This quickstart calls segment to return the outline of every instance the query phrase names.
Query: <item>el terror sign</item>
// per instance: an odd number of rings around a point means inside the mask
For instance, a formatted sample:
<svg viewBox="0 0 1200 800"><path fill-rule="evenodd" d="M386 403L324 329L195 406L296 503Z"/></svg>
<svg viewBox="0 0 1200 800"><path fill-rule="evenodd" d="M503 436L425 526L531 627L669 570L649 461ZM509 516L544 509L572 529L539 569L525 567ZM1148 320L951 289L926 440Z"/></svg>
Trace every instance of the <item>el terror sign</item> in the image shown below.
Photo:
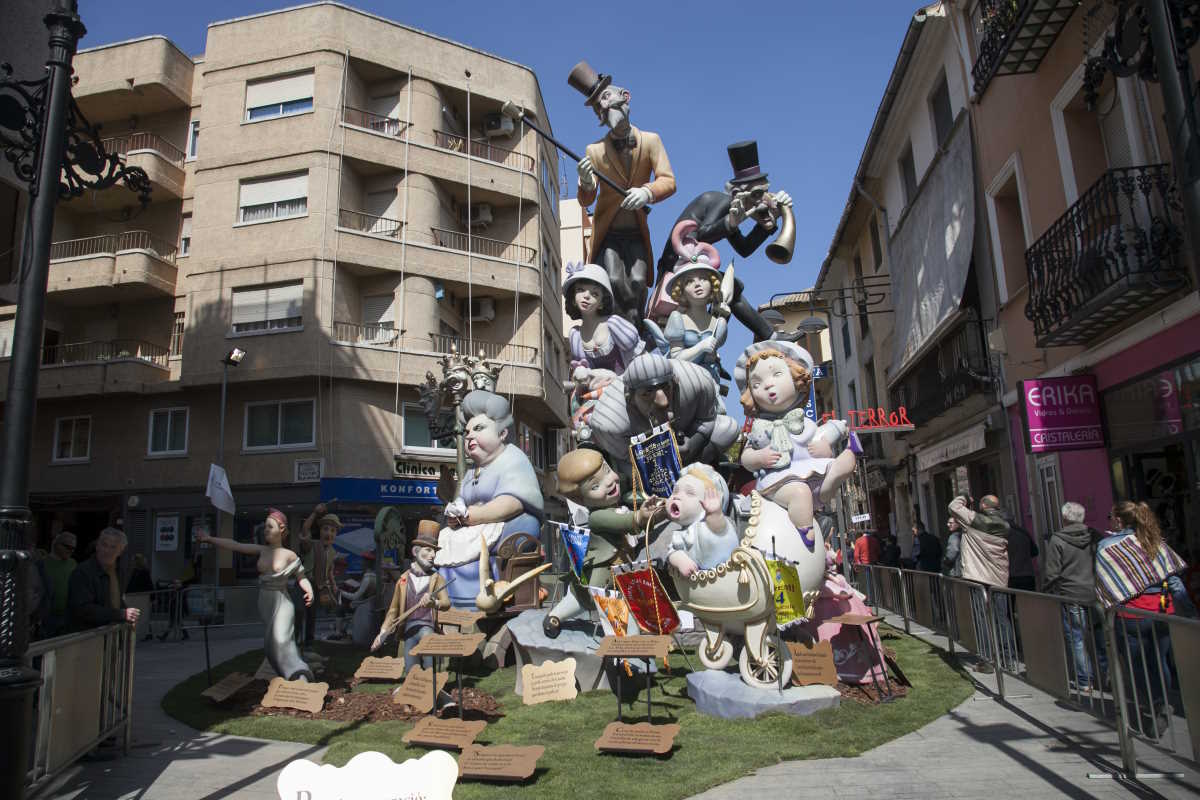
<svg viewBox="0 0 1200 800"><path fill-rule="evenodd" d="M891 412L883 408L852 409L845 411L845 418L850 428L857 432L902 432L914 430L914 426L907 414L907 408L902 406ZM836 412L829 412L822 415L821 423L837 418Z"/></svg>
<svg viewBox="0 0 1200 800"><path fill-rule="evenodd" d="M1104 447L1105 441L1096 378L1093 374L1020 381L1029 452L1033 453Z"/></svg>

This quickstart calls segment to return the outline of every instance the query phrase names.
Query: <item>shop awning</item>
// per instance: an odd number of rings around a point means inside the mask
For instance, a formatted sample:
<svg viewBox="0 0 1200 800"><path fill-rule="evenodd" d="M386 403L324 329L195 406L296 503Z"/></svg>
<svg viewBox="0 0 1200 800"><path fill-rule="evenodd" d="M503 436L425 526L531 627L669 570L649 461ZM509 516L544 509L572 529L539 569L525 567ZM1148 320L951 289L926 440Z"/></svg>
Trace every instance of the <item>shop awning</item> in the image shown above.
<svg viewBox="0 0 1200 800"><path fill-rule="evenodd" d="M894 382L917 360L916 356L960 308L971 262L975 227L975 186L970 121L965 117L956 127L943 153L933 166L890 244L892 264L891 277L895 322L894 349L889 382Z"/></svg>
<svg viewBox="0 0 1200 800"><path fill-rule="evenodd" d="M917 470L923 472L941 463L954 460L986 448L986 424L981 422L964 431L916 451Z"/></svg>

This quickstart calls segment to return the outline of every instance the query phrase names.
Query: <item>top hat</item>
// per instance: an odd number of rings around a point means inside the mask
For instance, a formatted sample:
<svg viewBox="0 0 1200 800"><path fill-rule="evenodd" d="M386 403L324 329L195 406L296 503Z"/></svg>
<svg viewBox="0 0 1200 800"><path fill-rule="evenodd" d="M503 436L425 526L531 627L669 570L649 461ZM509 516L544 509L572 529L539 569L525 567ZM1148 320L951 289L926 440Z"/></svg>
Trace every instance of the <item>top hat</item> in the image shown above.
<svg viewBox="0 0 1200 800"><path fill-rule="evenodd" d="M734 171L734 176L729 183L742 184L767 178L767 174L760 171L756 140L748 140L728 145L727 150L730 161Z"/></svg>
<svg viewBox="0 0 1200 800"><path fill-rule="evenodd" d="M409 544L410 548L414 546L421 546L430 547L436 550L439 549L438 537L439 538L440 527L437 522L430 520L421 520L418 525L418 531L416 536Z"/></svg>
<svg viewBox="0 0 1200 800"><path fill-rule="evenodd" d="M612 83L612 75L599 74L585 61L580 61L572 69L568 77L568 84L586 97L585 105L593 105L602 91Z"/></svg>

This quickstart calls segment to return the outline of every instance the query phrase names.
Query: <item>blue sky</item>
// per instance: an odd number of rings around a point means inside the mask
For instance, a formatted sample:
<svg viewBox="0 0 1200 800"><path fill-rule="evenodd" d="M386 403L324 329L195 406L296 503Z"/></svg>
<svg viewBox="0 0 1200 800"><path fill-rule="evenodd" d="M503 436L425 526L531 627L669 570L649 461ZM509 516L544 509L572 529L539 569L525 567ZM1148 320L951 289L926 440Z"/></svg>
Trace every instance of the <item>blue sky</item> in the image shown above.
<svg viewBox="0 0 1200 800"><path fill-rule="evenodd" d="M745 5L697 0L687 3L583 3L524 0L514 3L428 2L376 2L360 0L349 5L506 57L531 67L537 72L555 134L578 151L600 135L595 118L565 81L570 68L582 58L632 92L633 124L661 134L677 178L677 195L653 207L649 220L655 249L660 249L679 210L696 194L721 187L730 174L725 145L742 139L757 138L761 161L774 189L784 189L794 197L798 231L794 260L784 267L769 261L761 250L735 267L753 304L766 302L773 293L805 289L816 278L848 195L853 172L917 0L797 0L787 3ZM292 5L285 0L209 0L200 4L136 0L80 0L80 12L89 31L81 48L151 34L165 34L190 54L202 53L207 23ZM720 355L728 371L751 336L733 320L729 340ZM573 195L574 167L566 162ZM733 251L725 245L721 256L726 263ZM729 412L741 416L731 395Z"/></svg>

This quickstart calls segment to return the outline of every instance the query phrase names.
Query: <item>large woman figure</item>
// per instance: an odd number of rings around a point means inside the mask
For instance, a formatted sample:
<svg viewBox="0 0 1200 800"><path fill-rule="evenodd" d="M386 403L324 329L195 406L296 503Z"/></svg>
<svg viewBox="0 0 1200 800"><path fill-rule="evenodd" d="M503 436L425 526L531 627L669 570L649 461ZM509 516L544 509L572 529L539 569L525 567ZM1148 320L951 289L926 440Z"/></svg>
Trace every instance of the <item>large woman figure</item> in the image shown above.
<svg viewBox="0 0 1200 800"><path fill-rule="evenodd" d="M452 604L456 607L474 607L480 579L478 561L482 542L491 550L505 538L522 532L538 538L543 517L543 500L536 474L524 452L510 441L513 419L508 400L489 391L475 390L466 395L460 407L460 414L465 421L464 444L470 464L465 475L461 476L457 496L445 509L447 527L441 531L435 564L447 580ZM498 579L497 568L492 564L493 578Z"/></svg>
<svg viewBox="0 0 1200 800"><path fill-rule="evenodd" d="M313 672L301 657L294 638L295 612L287 590L290 579L296 579L303 593L305 606L312 606L313 590L298 556L292 551L281 546L288 528L284 513L276 509L269 509L264 526L264 545L245 543L201 533L196 536L197 541L247 555L257 556L257 570L259 574L259 589L258 608L265 627L264 647L268 661L277 674L288 680L313 680Z"/></svg>

